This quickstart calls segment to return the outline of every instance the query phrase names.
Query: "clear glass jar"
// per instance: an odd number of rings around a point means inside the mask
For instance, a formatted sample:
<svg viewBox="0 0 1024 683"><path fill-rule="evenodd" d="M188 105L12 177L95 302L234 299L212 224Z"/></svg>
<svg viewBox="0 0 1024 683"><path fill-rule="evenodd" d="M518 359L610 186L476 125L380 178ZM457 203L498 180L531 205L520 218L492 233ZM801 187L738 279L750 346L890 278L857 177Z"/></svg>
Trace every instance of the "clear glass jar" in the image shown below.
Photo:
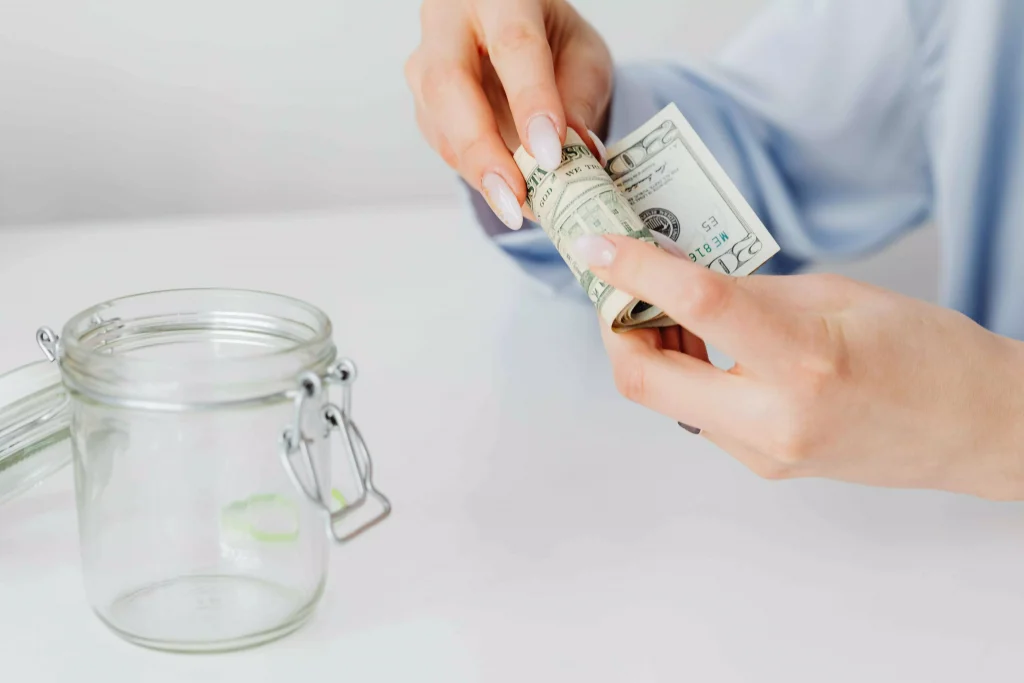
<svg viewBox="0 0 1024 683"><path fill-rule="evenodd" d="M234 290L181 290L126 297L88 309L69 320L59 338L48 328L40 329L37 342L58 366L67 397L84 583L92 609L111 629L132 642L161 649L209 652L254 645L291 632L309 618L325 586L331 540L346 541L387 516L391 504L373 486L370 456L351 416L351 387L356 370L350 361L338 359L329 318L315 307L278 295ZM340 489L332 489L331 440L337 431L348 455ZM341 407L329 401L329 386L342 389Z"/></svg>

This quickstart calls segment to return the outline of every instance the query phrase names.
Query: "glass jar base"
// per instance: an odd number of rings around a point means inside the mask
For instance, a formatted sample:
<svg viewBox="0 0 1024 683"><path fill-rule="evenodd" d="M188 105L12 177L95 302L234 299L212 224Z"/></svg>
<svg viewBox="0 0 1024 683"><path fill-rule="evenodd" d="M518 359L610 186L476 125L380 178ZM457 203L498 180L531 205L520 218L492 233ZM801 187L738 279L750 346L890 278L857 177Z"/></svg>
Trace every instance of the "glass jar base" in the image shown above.
<svg viewBox="0 0 1024 683"><path fill-rule="evenodd" d="M280 638L296 630L310 618L323 591L322 582L311 596L263 579L236 575L193 575L175 578L147 585L118 596L104 612L97 611L97 615L110 629L129 642L152 649L181 652L221 652L248 648Z"/></svg>

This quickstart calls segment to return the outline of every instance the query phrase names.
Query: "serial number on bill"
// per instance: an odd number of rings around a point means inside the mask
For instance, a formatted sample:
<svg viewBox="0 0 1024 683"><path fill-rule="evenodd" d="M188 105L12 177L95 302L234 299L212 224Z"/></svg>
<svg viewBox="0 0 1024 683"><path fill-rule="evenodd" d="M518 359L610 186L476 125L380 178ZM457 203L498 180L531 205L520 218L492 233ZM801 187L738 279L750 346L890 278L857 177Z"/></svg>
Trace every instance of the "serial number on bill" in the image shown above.
<svg viewBox="0 0 1024 683"><path fill-rule="evenodd" d="M712 236L709 240L689 253L691 260L697 262L701 259L710 256L730 241L728 233L723 231L717 235Z"/></svg>

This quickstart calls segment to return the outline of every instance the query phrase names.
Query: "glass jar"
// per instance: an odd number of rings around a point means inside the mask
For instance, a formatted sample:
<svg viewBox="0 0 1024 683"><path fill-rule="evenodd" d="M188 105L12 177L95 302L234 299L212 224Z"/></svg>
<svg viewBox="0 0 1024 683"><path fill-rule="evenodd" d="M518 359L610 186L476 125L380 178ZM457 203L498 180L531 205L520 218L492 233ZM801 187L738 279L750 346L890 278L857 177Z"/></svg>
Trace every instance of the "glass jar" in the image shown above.
<svg viewBox="0 0 1024 683"><path fill-rule="evenodd" d="M279 295L235 290L177 290L126 297L90 308L68 321L59 337L46 327L36 337L51 362L11 374L0 396L12 399L0 411L0 490L21 491L66 460L53 446L70 435L84 582L90 604L103 622L127 640L154 648L187 651L225 650L262 643L294 630L309 617L324 589L331 541L346 542L390 514L390 502L374 488L369 452L350 414L355 365L337 357L329 318L313 306ZM332 489L331 440L337 432L347 454L340 489ZM60 386L42 384L55 364L59 369ZM329 387L341 390L341 404L330 402Z"/></svg>

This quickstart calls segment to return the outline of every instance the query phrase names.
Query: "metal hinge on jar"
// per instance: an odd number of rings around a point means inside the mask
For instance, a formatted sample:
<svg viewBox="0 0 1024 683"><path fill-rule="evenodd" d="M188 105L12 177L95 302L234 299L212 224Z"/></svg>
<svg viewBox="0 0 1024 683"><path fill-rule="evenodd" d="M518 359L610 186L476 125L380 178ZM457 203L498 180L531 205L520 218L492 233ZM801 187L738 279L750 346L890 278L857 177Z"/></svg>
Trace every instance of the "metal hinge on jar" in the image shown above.
<svg viewBox="0 0 1024 683"><path fill-rule="evenodd" d="M363 437L351 417L352 385L356 377L356 368L352 361L344 359L334 364L323 379L314 372L303 373L299 378L299 388L295 400L295 417L292 425L283 431L281 453L284 466L293 482L306 497L328 515L328 532L337 542L347 542L386 518L391 513L391 502L374 487L372 458ZM329 487L324 486L311 446L318 438L326 438L336 431L341 434L346 450L357 474L358 495L338 509L332 509ZM372 498L382 507L379 512L347 531L343 530L342 523L349 519ZM342 392L342 406L327 402L315 417L309 411L319 409L324 388L324 378L328 383L340 385ZM323 434L310 436L302 431L308 417L324 428ZM297 472L294 459L299 455L311 479L311 487Z"/></svg>

